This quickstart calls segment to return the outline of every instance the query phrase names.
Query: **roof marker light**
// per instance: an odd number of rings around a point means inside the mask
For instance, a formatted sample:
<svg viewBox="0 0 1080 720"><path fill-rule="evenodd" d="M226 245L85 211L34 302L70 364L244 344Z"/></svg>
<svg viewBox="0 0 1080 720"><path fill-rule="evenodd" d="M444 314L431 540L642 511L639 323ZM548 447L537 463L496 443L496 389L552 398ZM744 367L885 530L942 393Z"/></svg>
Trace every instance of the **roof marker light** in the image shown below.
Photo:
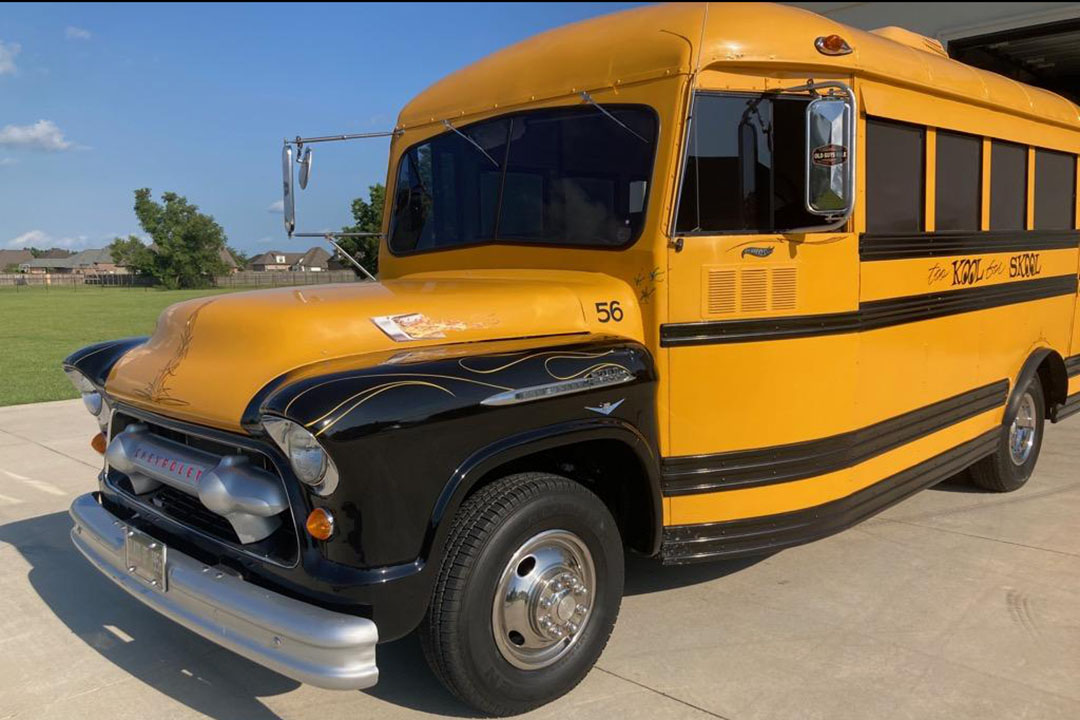
<svg viewBox="0 0 1080 720"><path fill-rule="evenodd" d="M832 56L838 56L850 54L853 50L844 38L836 34L831 34L826 36L820 36L816 39L814 44L816 49L822 54Z"/></svg>

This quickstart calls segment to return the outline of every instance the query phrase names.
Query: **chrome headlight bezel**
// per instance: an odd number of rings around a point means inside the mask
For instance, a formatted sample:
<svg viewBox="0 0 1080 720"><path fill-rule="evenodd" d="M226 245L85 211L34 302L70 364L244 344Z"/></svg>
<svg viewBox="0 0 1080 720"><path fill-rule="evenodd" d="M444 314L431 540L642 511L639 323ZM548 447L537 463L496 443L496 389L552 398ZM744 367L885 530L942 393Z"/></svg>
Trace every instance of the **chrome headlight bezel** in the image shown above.
<svg viewBox="0 0 1080 720"><path fill-rule="evenodd" d="M275 416L264 416L261 421L263 428L285 456L298 479L313 490L318 496L327 496L335 491L340 477L332 459L315 436L304 427L290 420Z"/></svg>
<svg viewBox="0 0 1080 720"><path fill-rule="evenodd" d="M80 394L82 400L88 412L96 418L102 432L108 434L112 410L103 391L81 372L74 368L65 368L65 373L75 388Z"/></svg>

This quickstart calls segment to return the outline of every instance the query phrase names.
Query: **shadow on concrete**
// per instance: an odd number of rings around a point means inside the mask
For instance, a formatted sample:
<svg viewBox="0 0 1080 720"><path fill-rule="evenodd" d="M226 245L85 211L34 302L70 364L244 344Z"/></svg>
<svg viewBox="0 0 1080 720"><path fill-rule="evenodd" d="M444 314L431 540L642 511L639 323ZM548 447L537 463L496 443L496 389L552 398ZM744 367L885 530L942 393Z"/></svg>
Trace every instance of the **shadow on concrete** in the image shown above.
<svg viewBox="0 0 1080 720"><path fill-rule="evenodd" d="M213 718L265 720L279 718L258 699L288 693L300 684L217 646L152 611L114 585L90 565L72 545L69 536L72 520L62 511L0 526L0 542L11 544L30 565L29 583L49 608L80 639L127 673L197 712ZM438 683L429 671L415 635L379 647L378 656L381 680L369 693L389 703L443 715L460 716L473 715Z"/></svg>
<svg viewBox="0 0 1080 720"><path fill-rule="evenodd" d="M638 555L627 555L624 595L631 596L648 594L713 581L750 567L766 559L767 555L730 560L718 560L684 565L664 566L657 558L649 558Z"/></svg>
<svg viewBox="0 0 1080 720"><path fill-rule="evenodd" d="M969 494L984 494L985 492L973 484L968 470L966 469L931 487L930 489L946 492Z"/></svg>
<svg viewBox="0 0 1080 720"><path fill-rule="evenodd" d="M125 672L197 712L213 718L278 719L259 699L298 689L300 684L221 648L155 613L116 587L89 564L72 545L69 536L71 521L67 513L59 512L0 526L0 542L12 545L31 567L28 577L31 586L50 609L76 636ZM476 715L441 686L427 666L416 633L378 647L379 685L365 692L388 703L442 716L471 717ZM750 566L764 558L665 567L656 559L628 556L625 595L647 594L715 580Z"/></svg>

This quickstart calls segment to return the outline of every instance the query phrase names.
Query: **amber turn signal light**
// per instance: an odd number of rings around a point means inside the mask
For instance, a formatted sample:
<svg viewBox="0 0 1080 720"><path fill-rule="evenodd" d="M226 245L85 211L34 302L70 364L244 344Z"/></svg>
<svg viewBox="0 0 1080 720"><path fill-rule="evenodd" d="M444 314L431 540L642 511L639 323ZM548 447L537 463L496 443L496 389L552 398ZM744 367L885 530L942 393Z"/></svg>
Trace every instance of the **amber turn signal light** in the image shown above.
<svg viewBox="0 0 1080 720"><path fill-rule="evenodd" d="M328 511L322 508L317 508L310 513L306 522L306 528L309 534L315 539L324 541L329 539L333 535L334 529L334 520L332 514Z"/></svg>
<svg viewBox="0 0 1080 720"><path fill-rule="evenodd" d="M100 454L104 455L107 444L106 439L103 433L99 433L93 437L90 444L93 449Z"/></svg>
<svg viewBox="0 0 1080 720"><path fill-rule="evenodd" d="M842 37L836 34L829 34L831 35L817 37L815 41L815 46L818 51L823 54L833 56L846 55L851 53L852 49Z"/></svg>

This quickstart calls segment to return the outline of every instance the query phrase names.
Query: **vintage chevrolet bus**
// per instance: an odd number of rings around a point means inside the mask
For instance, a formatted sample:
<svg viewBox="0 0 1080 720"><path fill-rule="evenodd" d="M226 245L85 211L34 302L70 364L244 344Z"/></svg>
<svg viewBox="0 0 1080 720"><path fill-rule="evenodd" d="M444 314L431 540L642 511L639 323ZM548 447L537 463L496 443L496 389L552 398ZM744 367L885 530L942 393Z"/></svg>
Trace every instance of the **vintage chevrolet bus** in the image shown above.
<svg viewBox="0 0 1080 720"><path fill-rule="evenodd" d="M64 366L100 424L104 465L96 491L74 500L72 540L92 564L148 606L225 647L300 681L331 688L366 688L377 682L376 645L418 630L434 673L461 699L487 714L523 712L571 690L595 663L616 623L627 550L678 563L770 553L845 529L927 486L960 473L986 491L1015 491L1032 477L1045 425L1080 409L1077 184L1080 110L1059 96L951 61L936 42L894 27L866 33L791 7L748 4L648 6L547 32L481 60L433 85L403 108L391 136L379 281L215 296L166 309L152 337L102 343L71 354ZM305 185L311 157L302 139L287 143L285 184L290 205L295 161Z"/></svg>

